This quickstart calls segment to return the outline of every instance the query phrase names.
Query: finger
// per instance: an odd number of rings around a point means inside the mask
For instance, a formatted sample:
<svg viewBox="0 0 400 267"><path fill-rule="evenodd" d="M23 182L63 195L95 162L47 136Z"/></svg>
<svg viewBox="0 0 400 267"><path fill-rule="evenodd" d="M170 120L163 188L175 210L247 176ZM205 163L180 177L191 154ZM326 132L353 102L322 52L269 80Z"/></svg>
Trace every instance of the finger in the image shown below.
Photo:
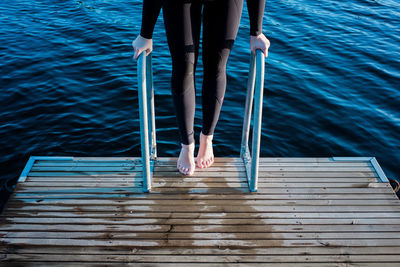
<svg viewBox="0 0 400 267"><path fill-rule="evenodd" d="M139 57L142 52L145 52L145 50L139 50L138 52L138 56L136 57Z"/></svg>
<svg viewBox="0 0 400 267"><path fill-rule="evenodd" d="M133 59L136 59L136 55L137 51L136 47L133 46L134 52Z"/></svg>
<svg viewBox="0 0 400 267"><path fill-rule="evenodd" d="M265 57L267 57L267 53L265 48L263 48L262 51Z"/></svg>
<svg viewBox="0 0 400 267"><path fill-rule="evenodd" d="M137 52L137 59L143 51L144 50L138 49Z"/></svg>
<svg viewBox="0 0 400 267"><path fill-rule="evenodd" d="M135 59L138 59L139 56L141 51L138 49L136 50L135 51Z"/></svg>

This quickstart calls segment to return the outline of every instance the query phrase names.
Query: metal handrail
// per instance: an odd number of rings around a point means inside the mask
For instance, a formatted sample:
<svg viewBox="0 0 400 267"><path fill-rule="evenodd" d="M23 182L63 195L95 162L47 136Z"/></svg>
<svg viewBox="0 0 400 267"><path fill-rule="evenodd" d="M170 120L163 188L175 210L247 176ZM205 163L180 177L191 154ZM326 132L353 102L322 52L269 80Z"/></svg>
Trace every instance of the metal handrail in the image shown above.
<svg viewBox="0 0 400 267"><path fill-rule="evenodd" d="M154 105L154 97L152 67L152 55L146 56L146 52L143 52L139 55L137 63L139 107L140 130L141 140L142 174L143 172L143 190L146 192L150 192L152 185L152 176L154 168L154 164L157 157L156 142L155 112Z"/></svg>
<svg viewBox="0 0 400 267"><path fill-rule="evenodd" d="M265 57L263 53L260 49L256 49L256 55L251 54L246 102L245 105L245 111L242 134L240 157L243 161L245 166L248 183L250 191L255 192L258 190L258 178L259 158L261 130L263 99L264 78L265 66ZM250 153L248 144L249 136L251 113L253 102L253 95L255 100L254 107L253 132L252 143L252 148ZM255 88L255 94L253 93Z"/></svg>

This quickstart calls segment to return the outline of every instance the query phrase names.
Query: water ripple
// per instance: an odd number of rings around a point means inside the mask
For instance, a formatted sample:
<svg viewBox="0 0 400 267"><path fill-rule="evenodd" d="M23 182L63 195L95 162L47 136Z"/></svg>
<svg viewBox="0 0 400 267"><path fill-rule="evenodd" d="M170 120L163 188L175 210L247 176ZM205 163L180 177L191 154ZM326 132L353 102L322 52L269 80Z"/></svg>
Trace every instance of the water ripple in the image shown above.
<svg viewBox="0 0 400 267"><path fill-rule="evenodd" d="M91 0L52 2L17 0L12 3L0 2L0 73L2 88L0 102L0 140L2 162L0 168L2 181L18 177L29 155L117 156L140 156L140 142L136 72L136 62L132 60L131 41L140 32L141 16L141 1L119 1ZM325 1L323 5L319 2L306 0L269 1L265 10L264 31L271 41L270 53L266 63L261 156L291 157L296 156L376 156L389 177L400 177L400 94L400 71L398 67L400 55L399 1L382 0L368 1ZM214 139L216 157L239 156L249 61L249 21L245 4L239 31L227 68L228 87ZM158 152L159 156L177 156L179 148L178 134L170 88L171 61L163 26L163 19L160 15L155 29L153 58ZM196 141L201 128L202 57L201 52L196 75L196 97L197 106L195 120Z"/></svg>

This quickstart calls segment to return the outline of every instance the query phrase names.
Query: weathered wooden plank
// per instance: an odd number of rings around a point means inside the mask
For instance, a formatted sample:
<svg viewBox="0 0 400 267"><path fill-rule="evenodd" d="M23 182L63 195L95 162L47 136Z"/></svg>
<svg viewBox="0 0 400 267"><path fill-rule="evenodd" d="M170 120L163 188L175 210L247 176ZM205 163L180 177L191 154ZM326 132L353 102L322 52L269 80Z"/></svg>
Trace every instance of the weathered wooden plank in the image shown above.
<svg viewBox="0 0 400 267"><path fill-rule="evenodd" d="M18 238L23 238L58 239L109 239L132 240L132 241L140 239L175 240L251 240L255 241L260 240L298 240L321 239L328 240L357 239L391 239L395 242L400 241L400 232L360 232L311 233L304 232L302 233L278 232L262 232L254 233L248 232L212 233L190 232L179 233L175 232L123 232L125 233L111 231L103 233L99 232L83 232L79 231L71 232L60 232L38 231L33 232L19 231L0 231L0 235L4 240Z"/></svg>
<svg viewBox="0 0 400 267"><path fill-rule="evenodd" d="M142 167L137 165L134 165L130 166L73 166L69 167L61 166L63 167L45 166L39 166L41 167L34 166L31 168L31 172L100 172L98 173L107 172L134 172L141 171ZM170 168L171 170L173 169L172 165L171 167L159 167L159 169L165 169L167 172ZM214 169L218 171L223 171L224 167L215 167ZM176 165L175 168L176 170ZM359 167L362 168L364 167Z"/></svg>
<svg viewBox="0 0 400 267"><path fill-rule="evenodd" d="M205 218L211 218L215 219L220 218L295 218L395 218L400 219L400 212L337 212L333 213L327 212L322 213L320 212L293 212L289 213L285 212L251 212L253 213L245 212L222 212L215 213L211 212L205 213L192 212L194 213L182 212L135 212L129 213L121 211L112 211L83 212L78 210L79 211L34 211L36 212L28 211L7 211L0 215L0 218L15 217L61 217L70 218L74 217L85 218L93 218L97 217L106 218L169 218L184 218L188 219Z"/></svg>
<svg viewBox="0 0 400 267"><path fill-rule="evenodd" d="M259 172L331 172L374 172L374 168L367 166L363 167L345 166L347 167L331 166L299 166L295 167L283 166L278 167L268 166L259 166ZM37 167L32 167L31 172L100 172L98 173L107 172L137 172L142 170L142 166L110 166L112 167L104 166L78 166L64 167L66 166L58 167L49 166ZM212 166L206 169L195 169L199 172L235 172L239 171L241 172L245 171L245 167L243 166ZM154 172L177 172L177 166L160 166L154 165Z"/></svg>
<svg viewBox="0 0 400 267"><path fill-rule="evenodd" d="M301 163L310 162L326 162L333 163L337 161L335 161L328 157L320 157L316 158L306 157L260 157L260 162L297 162ZM103 161L112 162L134 162L141 163L141 157L74 157L73 162L105 162ZM217 157L213 160L216 162L243 162L239 157ZM176 162L179 157L157 157L157 162ZM34 163L55 162L52 160L38 160ZM349 160L345 162L370 162L363 160ZM60 160L56 162L72 162L69 160Z"/></svg>
<svg viewBox="0 0 400 267"><path fill-rule="evenodd" d="M162 263L183 263L187 262L208 263L234 263L238 262L245 263L275 262L294 263L309 263L334 262L338 263L357 262L361 263L368 262L385 262L392 263L397 261L398 257L394 255L308 255L285 255L284 257L277 255L233 255L229 257L223 257L211 255L203 255L199 256L195 255L122 255L115 254L103 255L83 255L47 254L36 254L16 255L11 254L4 260L16 261L22 260L34 262L39 261L70 262L68 261L91 262L117 262L122 263L129 262L140 263L138 262L151 263L155 262Z"/></svg>
<svg viewBox="0 0 400 267"><path fill-rule="evenodd" d="M105 218L107 219L99 218L63 218L49 217L45 218L27 217L16 217L14 218L8 218L2 223L11 223L15 224L17 223L26 224L30 223L41 224L105 224L109 225L120 224L140 225L141 224L163 224L176 225L189 224L193 225L200 224L216 224L218 225L229 224L239 225L248 224L262 225L269 224L333 224L400 224L400 219L396 218L317 218L298 218L294 219L288 218L280 219L282 218L258 218L236 219L225 218L211 219L193 219L189 222L186 218L125 218Z"/></svg>
<svg viewBox="0 0 400 267"><path fill-rule="evenodd" d="M108 177L104 176L90 177L69 177L65 176L59 177L38 177L30 177L25 183L33 184L34 183L66 183L64 182L73 183L115 183L130 182L128 183L140 182L144 179L140 177ZM259 183L290 183L294 182L301 183L311 183L315 182L324 183L362 183L377 182L375 177L358 178L346 177L271 177L259 177ZM238 178L224 177L183 177L155 177L152 182L158 183L162 182L191 183L200 182L209 183L232 182L247 182L247 178L242 177Z"/></svg>
<svg viewBox="0 0 400 267"><path fill-rule="evenodd" d="M295 182L287 183L274 183L270 182L268 183L258 182L258 188L299 188L304 187L308 188L319 187L328 187L333 188L337 187L340 188L349 187L353 188L370 187L375 188L379 187L384 188L388 185L384 183L378 183L374 182L368 183L338 183L340 182L332 183L321 183L317 182L309 183L299 183ZM153 181L153 187L171 187L175 188L184 187L201 188L224 187L224 188L229 187L235 188L238 187L247 187L247 183L227 183L229 182L223 183L176 183L162 182L158 183Z"/></svg>
<svg viewBox="0 0 400 267"><path fill-rule="evenodd" d="M92 171L69 171L61 172L63 171L45 172L35 172L33 171L29 173L28 177L35 176L54 176L52 177L61 176L84 176L88 177L93 176L100 176L104 175L108 176L127 177L131 176L134 177L142 177L142 172L138 171L126 171L122 172L122 171L118 172L118 171L107 171L102 172Z"/></svg>
<svg viewBox="0 0 400 267"><path fill-rule="evenodd" d="M83 182L64 182L58 181L60 182L30 182L24 183L19 185L19 189L24 188L24 189L29 188L40 188L44 190L48 188L53 188L65 190L69 188L71 189L78 188L108 188L113 187L117 188L124 187L130 187L134 188L135 187L142 188L143 184L142 181L136 181L114 182L105 183L101 182L93 182L89 183ZM232 183L237 185L239 187L241 183ZM216 183L216 187L219 187L220 183Z"/></svg>
<svg viewBox="0 0 400 267"><path fill-rule="evenodd" d="M242 224L237 225L231 224L199 224L195 225L181 224L151 224L139 224L135 225L129 224L124 224L122 220L120 224L114 224L110 225L102 224L94 224L96 225L78 223L74 224L32 224L24 223L0 225L0 231L19 231L26 232L30 231L65 232L74 232L78 231L87 232L139 232L212 232L220 233L243 232L251 233L258 232L289 232L293 233L314 232L322 233L327 232L333 233L338 232L398 232L400 228L400 224L301 224L277 224L273 225L253 224L252 225Z"/></svg>
<svg viewBox="0 0 400 267"><path fill-rule="evenodd" d="M299 163L306 162L335 162L332 158L328 157L319 157L315 158L309 157L260 157L259 160L261 162L301 162ZM242 162L242 160L238 157L217 157L215 161L222 162ZM179 157L161 157L157 159L160 162L176 162L178 158ZM356 159L352 160L348 160L345 162L369 162L369 160L363 160Z"/></svg>
<svg viewBox="0 0 400 267"><path fill-rule="evenodd" d="M380 188L307 188L260 188L256 194L251 194L247 188L166 188L154 187L152 190L151 195L156 195L158 194L164 196L169 194L173 195L180 194L186 194L190 195L195 194L222 194L220 195L229 194L234 196L238 199L242 198L246 195L279 195L283 194L294 195L301 194L305 195L316 194L320 195L327 194L337 194L348 195L348 197L352 197L357 194L364 194L368 195L375 194L386 194L392 197L396 197L392 189L388 187ZM76 198L121 198L127 198L131 197L134 198L136 194L140 195L144 192L138 188L121 187L123 188L86 188L79 190L39 190L28 192L20 192L16 193L19 197L23 196L27 197L31 196L43 198L54 198L58 197L65 198L71 198L72 196Z"/></svg>
<svg viewBox="0 0 400 267"><path fill-rule="evenodd" d="M228 204L222 205L218 204L198 205L164 205L160 204L108 205L90 204L92 205L76 205L66 204L50 205L47 203L39 204L25 204L7 205L7 210L10 211L16 210L25 211L31 210L32 211L57 211L72 211L78 209L81 211L110 211L125 210L131 212L149 211L156 212L396 212L400 211L400 205L376 205L372 206L360 205L286 205L278 205L232 205Z"/></svg>
<svg viewBox="0 0 400 267"><path fill-rule="evenodd" d="M85 187L89 188L93 187L102 188L102 187L107 188L114 187L112 188L131 187L142 187L142 182L109 183L105 184L99 183L58 183L45 183L19 183L19 189L22 192L33 190L37 190L37 188L43 188L45 191L48 187L52 188L55 187L59 190L66 190ZM319 187L342 188L346 187L353 188L370 187L374 188L379 187L387 187L386 183L378 183L374 182L368 183L342 183L338 182L326 183L315 182L311 183L299 183L295 182L287 183L277 183L267 182L269 183L258 182L258 188L300 188L304 187L309 188ZM195 183L171 182L157 182L155 181L152 183L153 187L172 188L244 188L248 187L247 182L231 182L209 183L193 182Z"/></svg>
<svg viewBox="0 0 400 267"><path fill-rule="evenodd" d="M316 183L259 183L259 188L263 189L276 188L325 188L329 187L330 189L337 188L387 188L391 187L389 183L325 183L320 183L314 182ZM226 188L238 189L247 187L247 183L231 183L225 182L227 183L158 183L153 183L153 188L178 188L223 188L228 189ZM18 189L22 192L41 190L39 189L43 188L42 190L48 190L45 185L38 187L33 186L29 183L18 183ZM135 183L132 183L131 187L127 189L126 183L122 185L124 186L119 186L107 184L109 187L103 186L106 188L129 190L135 187ZM70 187L58 186L56 190L75 190L75 187ZM87 189L92 190L92 187ZM136 186L141 184L137 183ZM78 182L78 187L80 187Z"/></svg>
<svg viewBox="0 0 400 267"><path fill-rule="evenodd" d="M392 190L385 192L378 193L376 192L354 193L347 193L337 194L333 193L315 194L302 193L264 194L259 193L257 194L193 194L160 194L156 193L146 194L97 194L46 194L22 193L14 192L11 196L9 201L13 200L22 201L35 201L40 202L46 199L50 201L64 199L68 200L75 199L92 199L102 200L106 199L115 200L123 199L124 200L157 199L173 200L190 199L205 199L210 200L214 199L219 200L279 200L308 200L317 199L332 200L336 199L351 200L363 199L364 200L371 200L367 203L374 203L374 200L384 199L391 200L397 200L397 198Z"/></svg>
<svg viewBox="0 0 400 267"><path fill-rule="evenodd" d="M324 263L320 262L316 263L309 262L305 263L289 263L285 262L277 263L272 263L264 264L265 266L274 267L278 266L293 267L311 267L315 266L322 267L337 267L339 264L348 267L359 267L357 266L367 267L371 266L378 267L392 267L394 262L389 262L381 263L377 262L371 263L367 263L347 262L349 261L342 263L334 263L336 262ZM161 262L163 263L152 262L151 264L147 263L127 262L123 262L123 266L147 267L151 266L174 267L183 267L204 266L205 263L186 262L184 263L169 263ZM49 261L42 262L18 261L18 265L29 266L55 266L59 267L68 266L76 266L77 262L61 262L63 263L57 261L53 262ZM105 264L102 262L94 262L90 263L78 262L79 266L101 266ZM260 263L234 263L234 265L238 267L247 266L260 266ZM227 263L207 263L207 267L216 267L227 266ZM121 266L121 263L107 263L107 266ZM4 262L3 266L15 266L14 262L10 263ZM228 263L232 265L233 263Z"/></svg>
<svg viewBox="0 0 400 267"><path fill-rule="evenodd" d="M13 252L20 254L26 253L47 254L64 254L67 248L70 254L77 255L100 255L112 254L127 255L185 255L206 255L210 256L251 255L330 255L394 255L398 255L400 248L395 246L391 247L381 247L377 246L373 248L369 247L350 247L346 246L342 247L309 247L305 246L301 247L272 247L243 249L221 248L159 248L145 249L139 248L133 249L129 247L120 247L116 248L108 247L61 247L47 246L27 247L26 245L13 248ZM0 253L6 254L9 251L5 248L0 246Z"/></svg>
<svg viewBox="0 0 400 267"><path fill-rule="evenodd" d="M372 203L362 200L335 199L333 200L316 199L304 200L273 200L269 199L265 200L261 199L171 199L173 200L165 199L161 200L157 199L119 199L115 200L111 199L43 199L40 202L27 200L25 201L11 199L8 203L8 207L19 207L23 205L35 206L48 205L60 205L64 206L68 205L77 206L99 205L110 206L126 206L147 205L170 206L202 206L215 205L244 206L314 206L338 206L342 205L349 206L396 206L400 204L400 201L395 199L383 200L376 200Z"/></svg>
<svg viewBox="0 0 400 267"><path fill-rule="evenodd" d="M280 171L274 172L266 171L262 171L258 173L260 177L354 177L352 178L361 177L378 177L374 172L284 172ZM110 171L106 172L83 171L79 172L69 172L30 172L28 177L37 176L49 176L53 177L60 176L73 176L78 177L99 176L132 177L142 177L141 171L121 172ZM241 172L236 171L226 172L225 171L221 172L202 171L194 173L193 177L229 177L233 178L238 177L246 177L245 171ZM153 173L154 177L186 177L177 171L163 172L165 171L156 171Z"/></svg>
<svg viewBox="0 0 400 267"><path fill-rule="evenodd" d="M11 245L25 245L23 244L40 245L67 246L112 246L151 247L222 247L245 248L274 247L283 246L290 247L313 246L368 246L372 247L377 246L400 246L400 239L343 239L339 240L329 239L321 239L317 240L313 239L289 240L280 239L268 240L234 240L230 239L218 240L187 240L179 239L165 240L153 239L133 240L111 239L58 239L10 238L0 238L1 243Z"/></svg>
<svg viewBox="0 0 400 267"><path fill-rule="evenodd" d="M142 167L141 161L135 162L137 161L119 161L121 162L113 161L50 161L36 161L33 167L69 167L86 166L90 166L94 167L97 166L110 167L117 166L121 167L138 166ZM339 162L335 161L327 162L264 162L260 162L260 166L280 167L281 166L291 167L300 166L323 166L328 167L332 166L341 167L361 167L372 166L372 164L368 162ZM232 162L228 163L220 162L214 162L211 167L216 166L220 167L223 166L233 167L236 166L243 166L243 162L239 161L240 162ZM158 166L176 166L176 162L171 162L159 161L155 163Z"/></svg>
<svg viewBox="0 0 400 267"><path fill-rule="evenodd" d="M300 166L294 167L282 166L278 167L266 166L261 165L259 168L259 172L374 172L373 168L368 166L364 167L360 167L348 166L344 167L332 166ZM213 171L242 171L242 168L236 167L230 168L232 167L214 167ZM168 166L161 166L157 167L155 171L164 171L162 172L171 171L177 171L175 166L166 167ZM206 172L206 169L198 169L205 172ZM244 166L243 169L244 172Z"/></svg>
<svg viewBox="0 0 400 267"><path fill-rule="evenodd" d="M259 188L257 193L266 194L279 194L283 193L292 194L310 194L339 193L343 194L372 193L384 193L393 194L393 191L390 185L386 187L374 187L369 188L365 187L341 188L331 188L327 187L317 188L310 188L306 187L296 188ZM248 189L242 188L201 188L189 188L185 189L173 188L166 188L154 187L151 193L166 193L164 194L172 193L176 194L189 193L194 193L205 194L209 193L232 194L240 194L249 193Z"/></svg>
<svg viewBox="0 0 400 267"><path fill-rule="evenodd" d="M370 172L277 172L261 171L259 173L259 177L267 177L265 178L272 177L351 177L355 178L360 177L377 177L376 173ZM241 177L245 176L245 172L195 172L194 177ZM185 177L182 175L178 172L172 172L174 171L168 172L158 171L153 173L155 177Z"/></svg>
<svg viewBox="0 0 400 267"><path fill-rule="evenodd" d="M291 194L314 194L337 193L346 194L369 193L382 193L393 194L392 188L388 185L382 183L374 187L367 187L363 185L358 187L339 187L335 188L323 187L308 187L290 188L278 187L274 188L264 187L259 188L258 193L271 194L280 194L284 193ZM58 188L54 189L34 188L24 187L21 185L16 187L20 194L24 193L39 194L44 194L49 197L53 194L102 194L133 194L137 193L142 194L143 192L142 188L132 187L113 187L91 188ZM163 187L153 187L151 193L154 194L203 194L248 194L249 192L248 188L240 187L233 187L229 188L225 187L215 188L185 188Z"/></svg>

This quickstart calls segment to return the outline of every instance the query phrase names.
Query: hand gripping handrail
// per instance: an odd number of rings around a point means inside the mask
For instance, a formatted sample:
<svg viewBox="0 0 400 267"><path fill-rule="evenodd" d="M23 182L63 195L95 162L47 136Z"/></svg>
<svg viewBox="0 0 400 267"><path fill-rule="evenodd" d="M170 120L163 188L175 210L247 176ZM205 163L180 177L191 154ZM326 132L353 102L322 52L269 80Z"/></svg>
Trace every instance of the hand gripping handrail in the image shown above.
<svg viewBox="0 0 400 267"><path fill-rule="evenodd" d="M250 191L256 192L258 188L258 176L259 158L261 129L263 98L264 79L265 57L263 53L260 49L256 49L256 55L251 54L247 92L245 107L245 112L242 133L240 156L244 163L249 187ZM251 112L253 101L253 94L255 99L254 108L253 131L251 154L250 154L248 143L250 126ZM254 92L254 87L255 89L255 95Z"/></svg>
<svg viewBox="0 0 400 267"><path fill-rule="evenodd" d="M156 144L155 110L154 109L154 96L152 70L152 59L151 54L147 57L145 51L139 55L137 63L139 107L140 130L141 140L142 174L143 172L143 190L148 193L151 189L152 183L152 177L155 161L157 157Z"/></svg>

